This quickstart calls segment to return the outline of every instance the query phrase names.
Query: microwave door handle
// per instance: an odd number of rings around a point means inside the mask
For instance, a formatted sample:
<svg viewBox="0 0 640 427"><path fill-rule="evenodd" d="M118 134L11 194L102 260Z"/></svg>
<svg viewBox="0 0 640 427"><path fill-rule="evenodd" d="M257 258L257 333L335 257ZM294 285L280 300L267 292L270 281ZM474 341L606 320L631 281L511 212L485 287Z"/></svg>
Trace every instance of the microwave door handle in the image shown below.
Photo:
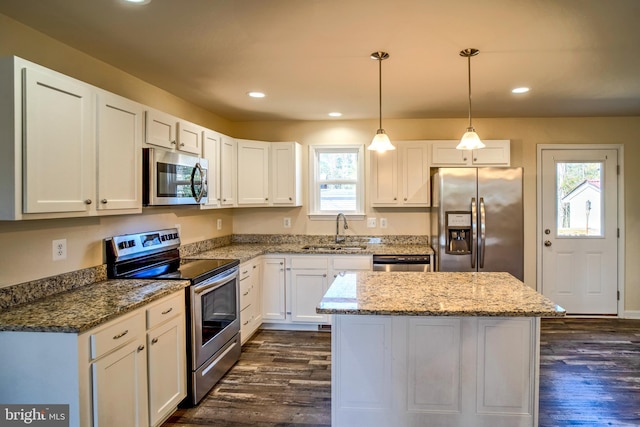
<svg viewBox="0 0 640 427"><path fill-rule="evenodd" d="M196 202L200 202L206 191L206 184L203 169L199 163L196 163L192 171L191 178L191 188L192 194ZM197 170L200 174L201 180L201 187L199 193L196 193L195 186L195 174Z"/></svg>
<svg viewBox="0 0 640 427"><path fill-rule="evenodd" d="M470 245L471 259L471 268L474 269L476 268L476 253L475 249L477 240L477 215L476 202L476 198L471 198L471 220L472 232Z"/></svg>

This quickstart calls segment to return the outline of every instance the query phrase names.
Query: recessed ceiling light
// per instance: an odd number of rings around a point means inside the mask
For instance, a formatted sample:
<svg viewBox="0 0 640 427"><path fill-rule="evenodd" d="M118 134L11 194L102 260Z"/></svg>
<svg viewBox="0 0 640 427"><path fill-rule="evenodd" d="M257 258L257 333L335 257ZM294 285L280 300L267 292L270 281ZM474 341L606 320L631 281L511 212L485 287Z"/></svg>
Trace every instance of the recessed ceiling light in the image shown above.
<svg viewBox="0 0 640 427"><path fill-rule="evenodd" d="M327 114L331 117L341 117L342 115L342 113L338 112L331 112Z"/></svg>
<svg viewBox="0 0 640 427"><path fill-rule="evenodd" d="M512 89L512 93L516 94L520 94L529 92L531 90L527 87L520 87Z"/></svg>
<svg viewBox="0 0 640 427"><path fill-rule="evenodd" d="M247 95L254 98L263 98L266 96L264 92L250 91L252 92L248 92Z"/></svg>
<svg viewBox="0 0 640 427"><path fill-rule="evenodd" d="M126 3L141 5L150 3L152 1L150 0L122 0Z"/></svg>

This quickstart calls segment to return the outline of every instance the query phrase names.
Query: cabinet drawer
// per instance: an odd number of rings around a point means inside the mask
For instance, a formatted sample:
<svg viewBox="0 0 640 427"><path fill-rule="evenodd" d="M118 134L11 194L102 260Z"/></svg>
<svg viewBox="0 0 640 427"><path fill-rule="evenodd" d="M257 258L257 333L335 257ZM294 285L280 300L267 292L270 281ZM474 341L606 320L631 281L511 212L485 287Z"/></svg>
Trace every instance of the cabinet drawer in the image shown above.
<svg viewBox="0 0 640 427"><path fill-rule="evenodd" d="M318 257L314 256L310 256L306 257L291 257L291 269L328 269L328 258L321 256Z"/></svg>
<svg viewBox="0 0 640 427"><path fill-rule="evenodd" d="M185 303L184 292L180 292L175 295L165 300L160 302L146 310L147 330L175 316L184 311Z"/></svg>
<svg viewBox="0 0 640 427"><path fill-rule="evenodd" d="M244 310L251 302L251 295L252 281L248 278L240 281L240 298L241 310Z"/></svg>
<svg viewBox="0 0 640 427"><path fill-rule="evenodd" d="M372 257L352 256L344 256L342 257L337 257L333 259L333 270L370 270L372 263Z"/></svg>
<svg viewBox="0 0 640 427"><path fill-rule="evenodd" d="M243 264L240 266L239 275L239 280L241 281L247 277L249 277L253 268L254 267L250 264Z"/></svg>
<svg viewBox="0 0 640 427"><path fill-rule="evenodd" d="M91 358L96 359L121 346L143 335L144 335L144 322L142 312L139 312L134 315L121 320L117 320L92 334L90 335Z"/></svg>

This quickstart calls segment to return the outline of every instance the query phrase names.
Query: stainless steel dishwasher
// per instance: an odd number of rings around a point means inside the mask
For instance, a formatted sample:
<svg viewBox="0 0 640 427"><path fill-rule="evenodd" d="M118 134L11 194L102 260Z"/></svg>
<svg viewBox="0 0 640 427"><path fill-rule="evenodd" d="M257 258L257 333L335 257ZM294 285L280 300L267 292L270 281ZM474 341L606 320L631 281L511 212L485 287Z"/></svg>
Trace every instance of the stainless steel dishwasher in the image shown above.
<svg viewBox="0 0 640 427"><path fill-rule="evenodd" d="M427 254L418 254L414 255L373 255L373 271L381 271L394 272L401 271L424 272L431 272L433 263L432 260L433 255Z"/></svg>

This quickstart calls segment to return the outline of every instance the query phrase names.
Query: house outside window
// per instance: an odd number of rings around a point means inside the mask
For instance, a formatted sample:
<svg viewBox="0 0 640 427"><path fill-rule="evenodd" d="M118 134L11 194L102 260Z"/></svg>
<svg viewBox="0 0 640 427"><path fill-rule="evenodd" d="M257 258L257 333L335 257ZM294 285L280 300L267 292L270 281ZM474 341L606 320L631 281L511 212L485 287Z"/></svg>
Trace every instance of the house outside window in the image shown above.
<svg viewBox="0 0 640 427"><path fill-rule="evenodd" d="M310 186L309 191L309 213L310 217L334 216L339 214L364 216L364 145L311 145L309 153Z"/></svg>

